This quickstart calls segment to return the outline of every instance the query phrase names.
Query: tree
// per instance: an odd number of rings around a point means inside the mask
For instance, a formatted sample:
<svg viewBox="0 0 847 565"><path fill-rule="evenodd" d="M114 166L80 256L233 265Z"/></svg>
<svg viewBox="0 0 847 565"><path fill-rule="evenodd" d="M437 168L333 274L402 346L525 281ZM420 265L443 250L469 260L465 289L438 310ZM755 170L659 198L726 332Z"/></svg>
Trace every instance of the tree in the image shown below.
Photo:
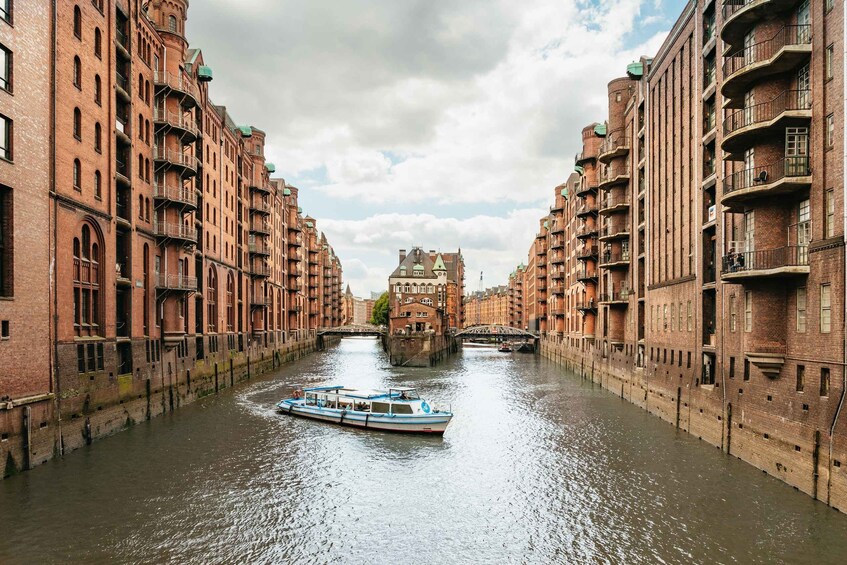
<svg viewBox="0 0 847 565"><path fill-rule="evenodd" d="M384 292L375 303L372 312L370 323L377 325L388 325L389 319L389 292Z"/></svg>

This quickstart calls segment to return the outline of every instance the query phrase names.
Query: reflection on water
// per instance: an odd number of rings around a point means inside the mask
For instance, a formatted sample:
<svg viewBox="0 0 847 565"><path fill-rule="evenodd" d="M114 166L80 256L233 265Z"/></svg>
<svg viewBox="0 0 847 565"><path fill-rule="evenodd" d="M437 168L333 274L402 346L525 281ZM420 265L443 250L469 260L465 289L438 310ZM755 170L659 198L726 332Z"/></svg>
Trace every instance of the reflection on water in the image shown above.
<svg viewBox="0 0 847 565"><path fill-rule="evenodd" d="M391 369L375 340L347 339L327 352L284 367L278 373L132 429L65 458L0 483L0 562L147 562L448 563L570 563L575 562L656 563L842 563L847 550L847 518L793 490L542 359L484 349L467 350L436 369ZM443 438L378 433L278 415L272 405L297 385L337 384L359 387L417 386L425 398L451 405L456 415Z"/></svg>

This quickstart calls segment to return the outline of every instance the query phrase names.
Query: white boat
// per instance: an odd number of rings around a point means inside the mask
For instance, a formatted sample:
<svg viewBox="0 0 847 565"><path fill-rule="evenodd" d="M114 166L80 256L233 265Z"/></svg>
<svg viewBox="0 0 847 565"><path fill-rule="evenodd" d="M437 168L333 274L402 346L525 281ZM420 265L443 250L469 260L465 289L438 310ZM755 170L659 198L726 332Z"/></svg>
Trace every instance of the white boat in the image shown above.
<svg viewBox="0 0 847 565"><path fill-rule="evenodd" d="M280 413L305 417L345 425L377 430L412 433L443 434L453 416L451 411L436 408L418 395L416 389L407 387L391 388L387 390L361 390L346 388L342 386L326 386L296 390L291 398L282 400L276 406Z"/></svg>

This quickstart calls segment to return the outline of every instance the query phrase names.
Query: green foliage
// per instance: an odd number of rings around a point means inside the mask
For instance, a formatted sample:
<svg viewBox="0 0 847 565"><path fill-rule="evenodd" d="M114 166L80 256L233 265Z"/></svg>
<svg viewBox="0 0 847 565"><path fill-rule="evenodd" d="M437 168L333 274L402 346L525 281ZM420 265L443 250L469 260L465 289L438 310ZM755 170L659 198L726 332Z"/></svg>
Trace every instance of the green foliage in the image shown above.
<svg viewBox="0 0 847 565"><path fill-rule="evenodd" d="M370 323L377 325L388 325L389 319L389 295L387 291L380 296L380 298L375 302L370 321Z"/></svg>

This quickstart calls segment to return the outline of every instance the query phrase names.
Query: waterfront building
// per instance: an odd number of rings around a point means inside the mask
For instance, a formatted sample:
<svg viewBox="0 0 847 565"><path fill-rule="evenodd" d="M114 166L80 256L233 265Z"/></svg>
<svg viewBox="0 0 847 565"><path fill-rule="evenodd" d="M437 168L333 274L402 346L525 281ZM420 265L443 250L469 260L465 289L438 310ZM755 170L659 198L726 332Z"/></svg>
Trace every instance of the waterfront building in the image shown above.
<svg viewBox="0 0 847 565"><path fill-rule="evenodd" d="M663 418L841 510L847 506L847 480L841 468L847 457L847 422L838 416L843 408L847 359L844 346L845 281L843 141L843 14L828 1L690 1L655 56L640 58L607 85L608 113L603 123L592 123L582 129L582 149L575 159L575 172L556 192L547 225L548 321L541 352L571 365L589 364L605 385ZM539 270L542 228L530 248L527 268L509 276L511 324L538 323L544 297L525 275Z"/></svg>
<svg viewBox="0 0 847 565"><path fill-rule="evenodd" d="M316 329L341 324L341 263L311 218L307 222L297 204L297 189L272 177L276 167L265 159L265 132L236 122L225 107L215 105L210 98L212 71L200 50L190 48L185 34L188 0L104 0L62 3L61 10L45 1L16 2L14 14L0 8L1 41L7 55L0 95L4 145L0 149L0 235L0 461L7 469L24 468L146 417L233 383L250 359L270 360L278 350L315 339ZM307 261L324 275L314 297L304 273Z"/></svg>
<svg viewBox="0 0 847 565"><path fill-rule="evenodd" d="M502 285L469 294L465 299L466 326L477 325L500 325L509 326L509 291L507 286Z"/></svg>

